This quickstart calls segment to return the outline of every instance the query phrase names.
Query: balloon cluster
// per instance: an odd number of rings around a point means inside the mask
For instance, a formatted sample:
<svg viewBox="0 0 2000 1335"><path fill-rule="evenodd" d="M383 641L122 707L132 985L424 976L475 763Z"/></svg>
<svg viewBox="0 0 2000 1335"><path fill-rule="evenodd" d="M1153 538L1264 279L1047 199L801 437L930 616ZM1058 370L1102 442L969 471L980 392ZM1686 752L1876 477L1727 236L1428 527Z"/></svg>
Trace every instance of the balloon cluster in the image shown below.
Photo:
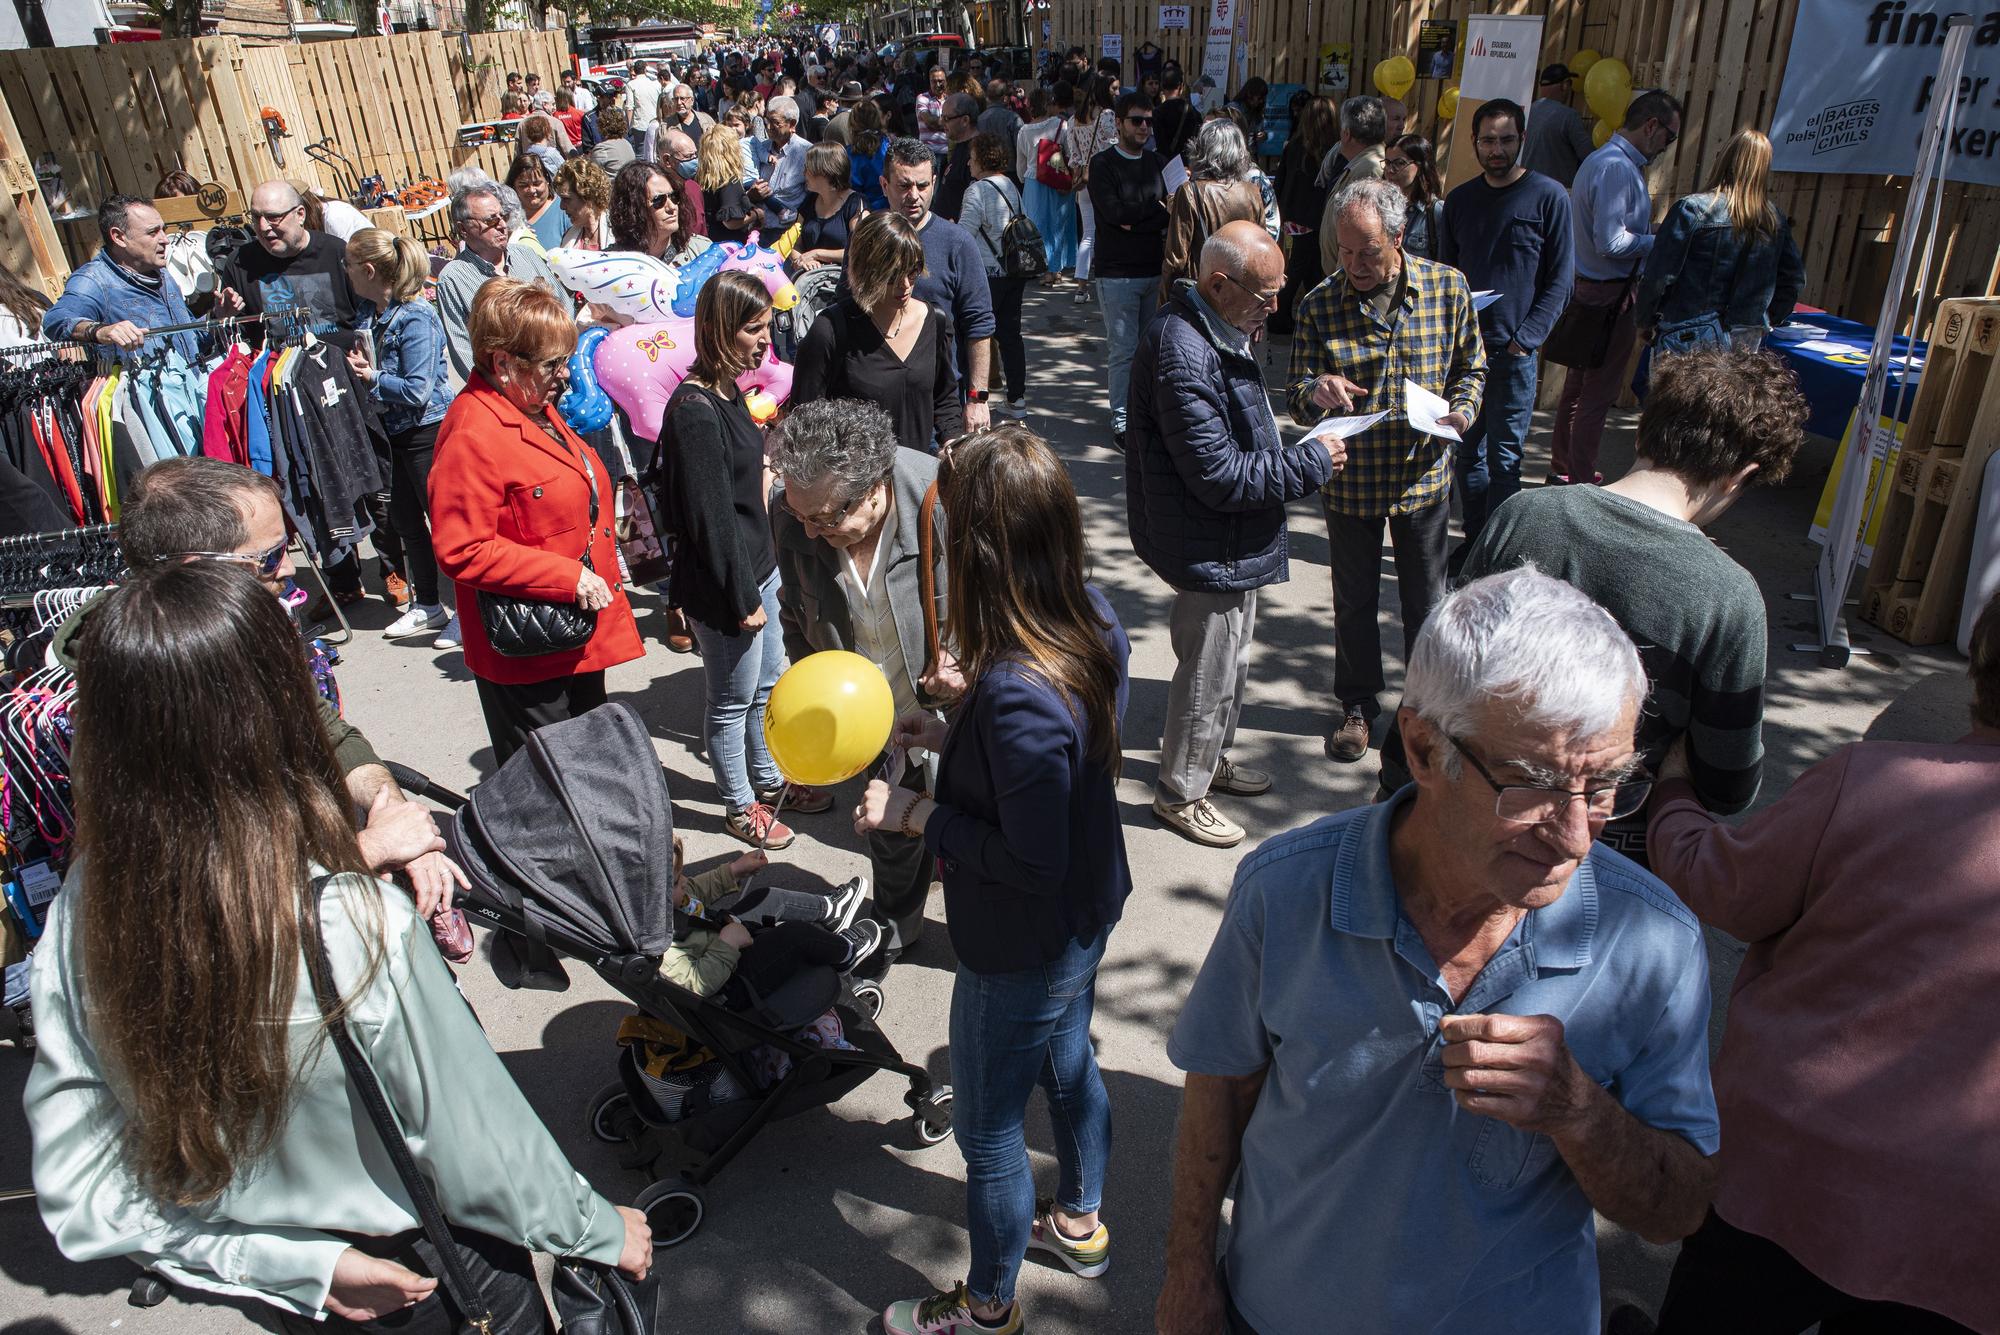
<svg viewBox="0 0 2000 1335"><path fill-rule="evenodd" d="M1572 55L1569 65L1572 75L1581 80L1586 103L1598 119L1592 134L1593 142L1601 148L1621 125L1633 95L1631 70L1622 60L1603 56L1594 50L1583 49Z"/></svg>
<svg viewBox="0 0 2000 1335"><path fill-rule="evenodd" d="M1375 88L1386 97L1401 99L1415 83L1416 71L1413 62L1406 56L1396 55L1379 62L1372 73Z"/></svg>

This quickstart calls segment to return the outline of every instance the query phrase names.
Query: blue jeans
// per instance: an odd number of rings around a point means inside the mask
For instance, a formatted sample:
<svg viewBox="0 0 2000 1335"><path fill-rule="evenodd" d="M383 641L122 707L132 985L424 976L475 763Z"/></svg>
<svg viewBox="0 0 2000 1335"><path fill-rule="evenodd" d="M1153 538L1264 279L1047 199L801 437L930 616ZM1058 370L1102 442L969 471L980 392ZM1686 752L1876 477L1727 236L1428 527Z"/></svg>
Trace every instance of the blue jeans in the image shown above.
<svg viewBox="0 0 2000 1335"><path fill-rule="evenodd" d="M1513 356L1504 348L1489 347L1487 351L1487 378L1480 412L1457 449L1455 469L1467 545L1476 540L1488 517L1497 507L1520 490L1522 461L1526 437L1530 431L1537 388L1536 355Z"/></svg>
<svg viewBox="0 0 2000 1335"><path fill-rule="evenodd" d="M784 648L779 622L779 576L775 571L760 584L761 603L768 622L760 631L727 634L691 617L690 622L701 653L705 678L705 741L714 777L728 813L741 813L756 801L755 793L777 788L784 782L766 747L763 718L766 701L783 668Z"/></svg>
<svg viewBox="0 0 2000 1335"><path fill-rule="evenodd" d="M1090 1038L1096 973L1108 938L1108 930L1088 947L1072 940L1061 956L1042 967L1014 973L981 975L960 965L953 993L950 1025L954 1132L967 1166L967 1207L971 1254L968 1285L975 1302L1010 1303L1034 1218L1035 1188L1024 1136L1024 1115L1038 1083L1048 1096L1059 1170L1056 1204L1077 1215L1098 1209L1111 1142L1111 1111Z"/></svg>
<svg viewBox="0 0 2000 1335"><path fill-rule="evenodd" d="M1099 278L1097 282L1100 308L1106 332L1109 356L1108 385L1114 432L1123 432L1126 427L1130 370L1140 334L1157 310L1159 280L1157 276L1143 278Z"/></svg>

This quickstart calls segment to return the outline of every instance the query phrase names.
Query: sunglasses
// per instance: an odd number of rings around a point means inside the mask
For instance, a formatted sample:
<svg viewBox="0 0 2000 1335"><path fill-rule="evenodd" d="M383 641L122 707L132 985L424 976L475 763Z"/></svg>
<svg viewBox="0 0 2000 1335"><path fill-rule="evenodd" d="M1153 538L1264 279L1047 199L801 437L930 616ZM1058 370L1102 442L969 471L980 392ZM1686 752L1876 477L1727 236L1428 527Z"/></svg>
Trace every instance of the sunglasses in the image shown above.
<svg viewBox="0 0 2000 1335"><path fill-rule="evenodd" d="M1150 126L1153 122L1152 116L1128 116L1126 119L1128 123L1139 126Z"/></svg>
<svg viewBox="0 0 2000 1335"><path fill-rule="evenodd" d="M288 538L261 553L194 551L176 553L172 559L194 559L217 560L253 566L259 576L268 579L276 576L283 563L289 543Z"/></svg>
<svg viewBox="0 0 2000 1335"><path fill-rule="evenodd" d="M669 192L651 196L649 202L650 208L657 211L672 201L672 196Z"/></svg>
<svg viewBox="0 0 2000 1335"><path fill-rule="evenodd" d="M488 230L505 228L506 222L504 214L497 214L484 218L466 218L464 225L471 228Z"/></svg>
<svg viewBox="0 0 2000 1335"><path fill-rule="evenodd" d="M571 354L565 354L546 359L534 360L519 357L509 353L510 357L523 366L533 368L545 376L553 375L567 364Z"/></svg>

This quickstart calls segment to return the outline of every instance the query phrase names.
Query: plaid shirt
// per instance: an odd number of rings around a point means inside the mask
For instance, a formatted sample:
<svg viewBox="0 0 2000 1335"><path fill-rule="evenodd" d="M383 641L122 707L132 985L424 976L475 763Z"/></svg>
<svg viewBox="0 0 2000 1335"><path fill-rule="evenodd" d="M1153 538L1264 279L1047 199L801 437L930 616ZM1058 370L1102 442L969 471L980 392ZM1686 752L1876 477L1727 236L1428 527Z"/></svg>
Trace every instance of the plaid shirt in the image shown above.
<svg viewBox="0 0 2000 1335"><path fill-rule="evenodd" d="M1411 514L1447 500L1455 442L1417 432L1408 424L1402 386L1406 377L1446 399L1452 410L1477 416L1486 375L1485 354L1467 283L1459 270L1406 254L1403 298L1385 326L1369 315L1341 272L1328 277L1305 298L1299 311L1290 367L1288 402L1294 419L1309 425L1328 415L1311 402L1311 384L1321 374L1336 373L1370 391L1355 404L1358 412L1388 411L1389 417L1346 441L1347 463L1323 489L1328 506L1339 513L1360 517Z"/></svg>

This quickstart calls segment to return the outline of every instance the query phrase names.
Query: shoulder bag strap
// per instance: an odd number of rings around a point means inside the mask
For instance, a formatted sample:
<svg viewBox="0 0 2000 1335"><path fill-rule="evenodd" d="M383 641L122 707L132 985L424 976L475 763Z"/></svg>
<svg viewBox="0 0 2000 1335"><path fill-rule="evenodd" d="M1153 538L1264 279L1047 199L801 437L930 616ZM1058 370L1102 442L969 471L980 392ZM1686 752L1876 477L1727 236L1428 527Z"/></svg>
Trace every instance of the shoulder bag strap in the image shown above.
<svg viewBox="0 0 2000 1335"><path fill-rule="evenodd" d="M312 986L331 1040L340 1057L350 1084L386 1147L398 1175L417 1210L425 1234L438 1254L444 1273L438 1277L471 1331L492 1335L492 1313L477 1298L478 1288L466 1271L455 1239L395 1120L383 1090L338 1010L340 1002L323 933L317 933L318 949L307 961ZM310 908L316 915L332 875L315 877Z"/></svg>
<svg viewBox="0 0 2000 1335"><path fill-rule="evenodd" d="M929 485L920 504L919 527L920 591L926 643L926 661L923 675L928 676L936 672L940 659L940 632L936 611L935 541L935 514L939 501L938 481L933 480Z"/></svg>

